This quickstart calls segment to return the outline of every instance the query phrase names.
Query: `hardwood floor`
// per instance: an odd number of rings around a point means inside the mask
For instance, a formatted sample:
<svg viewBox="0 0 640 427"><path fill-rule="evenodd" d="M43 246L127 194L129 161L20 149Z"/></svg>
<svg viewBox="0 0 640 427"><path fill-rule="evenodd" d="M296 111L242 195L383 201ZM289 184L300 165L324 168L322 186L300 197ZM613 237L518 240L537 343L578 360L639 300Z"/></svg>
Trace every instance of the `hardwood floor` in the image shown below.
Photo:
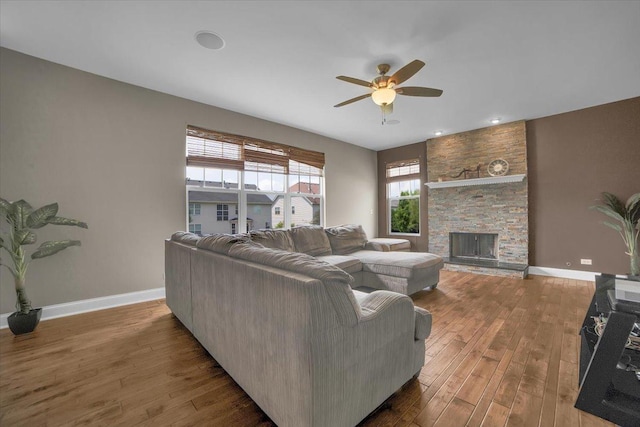
<svg viewBox="0 0 640 427"><path fill-rule="evenodd" d="M362 426L614 426L573 407L578 390L579 328L593 291L593 283L536 276L523 280L442 271L441 283L435 291L423 291L413 296L415 303L431 311L434 319L433 331L426 343L426 363L417 381L409 382L377 411L362 422ZM0 426L37 426L98 425L121 426L143 425L272 426L272 422L213 360L170 312L162 300L41 322L36 331L28 336L14 337L8 329L0 330Z"/></svg>

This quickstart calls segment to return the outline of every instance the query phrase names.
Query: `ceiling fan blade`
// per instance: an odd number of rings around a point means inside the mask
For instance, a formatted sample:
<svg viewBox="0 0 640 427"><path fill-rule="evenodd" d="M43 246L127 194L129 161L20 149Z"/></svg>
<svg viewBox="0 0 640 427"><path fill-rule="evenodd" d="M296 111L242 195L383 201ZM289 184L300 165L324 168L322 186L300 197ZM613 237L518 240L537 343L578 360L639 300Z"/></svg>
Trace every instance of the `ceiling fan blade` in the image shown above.
<svg viewBox="0 0 640 427"><path fill-rule="evenodd" d="M400 84L407 80L419 71L426 64L422 61L418 60L414 60L397 71L389 78L389 83L393 82L396 86Z"/></svg>
<svg viewBox="0 0 640 427"><path fill-rule="evenodd" d="M369 94L362 95L348 100L338 104L333 107L339 107L350 104L357 101L370 97L372 97L371 96L370 92Z"/></svg>
<svg viewBox="0 0 640 427"><path fill-rule="evenodd" d="M363 86L368 87L374 87L372 83L359 79L346 76L337 76L336 78L343 81Z"/></svg>
<svg viewBox="0 0 640 427"><path fill-rule="evenodd" d="M438 89L422 87L403 87L401 88L395 88L397 94L409 96L432 97L439 97L443 92L442 90Z"/></svg>

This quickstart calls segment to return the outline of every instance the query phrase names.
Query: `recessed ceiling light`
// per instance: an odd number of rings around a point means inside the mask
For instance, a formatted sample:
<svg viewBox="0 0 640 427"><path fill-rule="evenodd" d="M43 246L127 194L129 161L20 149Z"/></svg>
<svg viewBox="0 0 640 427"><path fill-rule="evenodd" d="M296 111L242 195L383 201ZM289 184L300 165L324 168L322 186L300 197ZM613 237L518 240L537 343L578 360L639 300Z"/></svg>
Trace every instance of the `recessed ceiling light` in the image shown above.
<svg viewBox="0 0 640 427"><path fill-rule="evenodd" d="M441 131L436 131L435 134L436 136L440 136L444 133Z"/></svg>
<svg viewBox="0 0 640 427"><path fill-rule="evenodd" d="M493 124L496 124L500 123L501 119L499 118L494 118L489 121Z"/></svg>
<svg viewBox="0 0 640 427"><path fill-rule="evenodd" d="M198 31L195 35L196 41L202 46L208 49L214 50L218 50L222 49L225 45L224 39L220 36L210 31Z"/></svg>

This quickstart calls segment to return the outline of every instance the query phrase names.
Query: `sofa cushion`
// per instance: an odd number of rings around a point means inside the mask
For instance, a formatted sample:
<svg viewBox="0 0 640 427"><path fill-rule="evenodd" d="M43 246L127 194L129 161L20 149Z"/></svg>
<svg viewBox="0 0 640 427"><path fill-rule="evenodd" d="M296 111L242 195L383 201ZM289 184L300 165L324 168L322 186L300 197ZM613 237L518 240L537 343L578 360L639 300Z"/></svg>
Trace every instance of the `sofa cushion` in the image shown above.
<svg viewBox="0 0 640 427"><path fill-rule="evenodd" d="M297 252L301 252L313 256L331 255L332 254L330 242L322 226L298 226L300 227L295 227L290 230L293 241Z"/></svg>
<svg viewBox="0 0 640 427"><path fill-rule="evenodd" d="M245 235L239 234L234 235L228 234L213 234L204 237L199 240L196 245L199 249L204 249L227 255L231 247L238 242L246 242L250 239Z"/></svg>
<svg viewBox="0 0 640 427"><path fill-rule="evenodd" d="M174 241L192 246L196 246L196 245L201 238L199 235L192 233L183 231L179 231L172 234L171 240Z"/></svg>
<svg viewBox="0 0 640 427"><path fill-rule="evenodd" d="M435 270L442 268L443 262L442 258L433 254L421 252L385 252L362 250L349 255L359 259L363 264L363 271L395 277L420 279L427 276Z"/></svg>
<svg viewBox="0 0 640 427"><path fill-rule="evenodd" d="M353 277L343 270L328 263L306 254L297 252L291 252L275 249L263 247L252 242L234 244L229 251L228 255L232 257L254 262L260 264L274 267L306 275L313 278L321 280L333 280L345 282L349 284L353 281Z"/></svg>
<svg viewBox="0 0 640 427"><path fill-rule="evenodd" d="M253 230L249 232L249 237L254 241L266 247L270 248L283 250L291 252L295 252L295 246L290 231L286 230L262 229L264 230Z"/></svg>
<svg viewBox="0 0 640 427"><path fill-rule="evenodd" d="M327 235L330 243L333 254L338 255L348 254L364 248L367 242L367 237L365 232L361 225L342 225L324 229Z"/></svg>
<svg viewBox="0 0 640 427"><path fill-rule="evenodd" d="M362 271L362 265L361 261L357 258L352 257L345 255L327 255L316 257L320 260L324 261L341 269L348 273L353 274Z"/></svg>

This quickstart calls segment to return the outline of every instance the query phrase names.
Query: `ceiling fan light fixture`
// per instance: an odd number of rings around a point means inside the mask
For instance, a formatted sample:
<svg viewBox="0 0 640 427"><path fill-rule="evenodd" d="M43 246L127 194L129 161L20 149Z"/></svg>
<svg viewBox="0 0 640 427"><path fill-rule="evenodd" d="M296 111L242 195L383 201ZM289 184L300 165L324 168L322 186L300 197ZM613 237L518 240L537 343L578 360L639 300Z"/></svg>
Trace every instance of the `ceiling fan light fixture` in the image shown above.
<svg viewBox="0 0 640 427"><path fill-rule="evenodd" d="M388 88L381 88L374 91L371 95L374 103L380 106L392 104L391 103L395 100L396 94L395 90Z"/></svg>

